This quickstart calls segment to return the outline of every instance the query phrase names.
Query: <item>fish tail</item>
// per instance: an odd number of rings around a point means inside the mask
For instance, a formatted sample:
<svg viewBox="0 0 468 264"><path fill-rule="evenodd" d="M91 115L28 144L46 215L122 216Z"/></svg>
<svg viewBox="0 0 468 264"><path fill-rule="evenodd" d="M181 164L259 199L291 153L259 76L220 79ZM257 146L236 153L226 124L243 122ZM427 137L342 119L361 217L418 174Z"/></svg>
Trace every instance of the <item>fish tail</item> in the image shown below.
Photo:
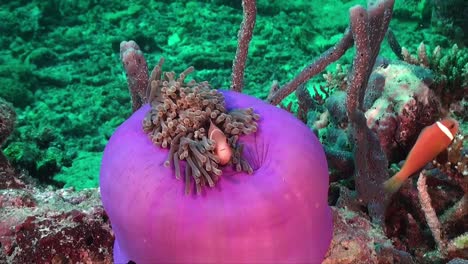
<svg viewBox="0 0 468 264"><path fill-rule="evenodd" d="M384 188L387 193L394 193L398 191L403 183L404 183L405 179L401 178L398 173L383 183L384 187Z"/></svg>

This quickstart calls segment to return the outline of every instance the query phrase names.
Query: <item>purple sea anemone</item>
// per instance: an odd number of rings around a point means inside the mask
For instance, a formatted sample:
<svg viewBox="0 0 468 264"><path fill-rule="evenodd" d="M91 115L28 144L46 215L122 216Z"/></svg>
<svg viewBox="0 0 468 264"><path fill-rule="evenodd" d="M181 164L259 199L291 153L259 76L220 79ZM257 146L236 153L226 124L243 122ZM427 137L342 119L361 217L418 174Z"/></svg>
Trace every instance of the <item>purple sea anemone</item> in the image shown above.
<svg viewBox="0 0 468 264"><path fill-rule="evenodd" d="M142 128L142 121L151 109L147 103L121 125L111 138L105 150L101 168L100 183L103 204L110 218L115 235L114 258L115 263L126 263L131 260L137 263L259 263L319 263L326 253L332 236L332 218L330 209L327 204L328 178L327 162L321 144L307 127L288 112L246 95L223 91L226 110L252 107L259 116L256 132L238 137L238 142L243 145L243 157L253 169L253 173L239 172L228 165L221 168L222 174L212 188L205 186L200 195L195 192L188 194L182 180L176 179L173 167L164 166L170 150L155 145ZM180 165L185 169L186 162L181 160Z"/></svg>

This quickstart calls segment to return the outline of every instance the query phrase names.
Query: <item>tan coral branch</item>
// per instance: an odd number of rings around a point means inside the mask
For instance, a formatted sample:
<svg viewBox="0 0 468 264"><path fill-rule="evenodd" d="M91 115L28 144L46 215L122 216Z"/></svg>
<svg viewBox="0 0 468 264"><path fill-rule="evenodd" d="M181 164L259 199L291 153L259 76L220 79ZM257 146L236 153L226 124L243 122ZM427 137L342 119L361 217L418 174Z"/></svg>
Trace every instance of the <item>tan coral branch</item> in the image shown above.
<svg viewBox="0 0 468 264"><path fill-rule="evenodd" d="M441 225L439 220L431 204L431 199L427 191L426 178L424 171L420 173L419 178L417 183L418 195L419 200L426 219L428 225L431 231L438 246L439 251L443 254L445 254L447 247L447 241L443 238L441 229Z"/></svg>

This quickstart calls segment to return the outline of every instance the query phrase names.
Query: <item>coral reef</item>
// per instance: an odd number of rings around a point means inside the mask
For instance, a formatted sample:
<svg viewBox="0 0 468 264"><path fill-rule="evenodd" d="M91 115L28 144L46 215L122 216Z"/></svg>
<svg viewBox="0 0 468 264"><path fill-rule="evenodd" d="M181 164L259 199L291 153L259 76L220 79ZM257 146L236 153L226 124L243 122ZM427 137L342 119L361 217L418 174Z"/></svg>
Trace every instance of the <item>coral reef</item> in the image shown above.
<svg viewBox="0 0 468 264"><path fill-rule="evenodd" d="M146 102L151 86L142 53L150 54L149 64L157 63L153 58L166 57L165 67L181 73L192 64L198 70L189 76L201 80L209 80L212 87L231 87L262 99L266 98L272 81L270 99L285 86L292 95L282 100L277 96L274 102L294 114L318 135L326 152L331 181L329 203L333 205L335 232L327 263L371 263L466 263L467 173L466 133L467 129L467 83L466 14L466 1L396 1L390 29L376 28L371 11L386 1L370 1L366 12L371 23L360 23L372 34L385 31L390 47L382 43L379 54L386 57L364 60L362 72L352 65L354 53L346 51L364 39L369 40L368 50L375 50L379 37L357 38L348 24L347 9L363 1L323 0L319 8L310 1L242 1L249 9L242 9L241 1L211 1L90 1L6 1L0 8L0 89L0 95L15 107L18 119L13 123L11 105L0 102L0 142L4 155L0 151L0 263L49 262L56 263L99 262L110 263L113 239L106 216L99 204L98 189L75 192L69 189L55 190L40 185L74 186L80 189L97 186L102 152L114 129ZM440 156L424 169L425 184L416 174L389 200L380 192L380 179L394 174L424 125L449 115L461 123L461 131L445 155ZM141 46L124 54L129 84L125 86L125 76L118 64L120 41L126 38L135 39ZM368 216L374 208L366 201L376 196L386 207L384 227L377 225ZM358 97L357 111L381 117L357 122L348 117L346 99ZM359 75L370 80L360 83L359 92L347 95L348 84ZM162 166L170 154L172 144L153 146L163 153ZM364 151L356 152L356 126L360 127L363 137L358 142ZM180 76L160 72L162 82L172 78L175 84ZM190 144L179 145L171 151L181 154L185 147L192 157ZM384 172L385 160L372 157L383 153L392 165ZM48 253L50 248L66 252L54 256ZM326 68L333 61L347 67ZM209 124L205 122L202 133L208 136ZM310 78L326 70L325 78ZM40 182L36 184L22 173L29 174ZM259 159L250 164L255 173ZM222 186L219 181L212 192L217 192ZM356 153L361 154L361 162L355 162ZM248 158L250 150L244 148L242 153ZM128 99L127 88L132 93L132 103ZM309 64L303 59L318 57ZM100 237L90 239L89 231ZM306 65L302 74L297 66ZM206 180L201 170L200 183ZM196 142L195 150L204 149ZM163 123L168 127L169 119L165 118ZM401 94L391 93L396 88ZM22 219L10 218L16 214ZM155 203L164 197L157 196ZM154 99L155 104L165 104Z"/></svg>
<svg viewBox="0 0 468 264"><path fill-rule="evenodd" d="M112 263L112 259L109 254L113 238L107 217L102 207L99 194L96 189L79 192L69 189L55 190L51 188L45 189L39 186L28 176L17 172L0 151L0 263L62 263L91 262ZM16 115L11 105L0 98L0 146L14 129Z"/></svg>
<svg viewBox="0 0 468 264"><path fill-rule="evenodd" d="M269 98L272 103L276 103L286 96L289 90L296 90L300 116L314 119L304 121L316 129L324 144L331 170L331 179L344 185L335 190L333 185L331 203L363 213L363 205L367 207L364 212L379 223L398 250L411 252L415 261L429 261L442 262L459 257L465 258L466 247L461 242L465 235L459 231L467 229L462 223L467 211L464 192L466 177L454 172L455 168L464 169L466 161L462 161L459 157L465 157L465 150L460 151L460 136L449 149L452 161L438 165L437 180L430 178L429 192L424 191L426 183L419 184L419 191L408 184L394 197L385 194L381 188L382 182L393 172L388 170L387 161L400 161L413 145L422 129L440 118L450 114L447 107L460 119L466 120L466 112L462 110L465 104L461 95L466 94L466 69L465 52L454 47L451 52L442 59L439 48L429 60L423 44L419 49L419 58L411 57L405 49L400 47L390 30L388 36L389 44L403 62L375 58L380 48L381 28L368 32L364 30L375 27L366 24L368 11L360 9L351 9L351 26L356 52L352 70L347 77L347 91L343 92L343 75L341 69L336 70L336 77L331 73L325 75L328 84L334 88L325 94L324 103L313 99L303 86L305 80L323 70L322 65L335 59L327 51L299 74L295 80L282 87L277 87ZM430 243L424 225L429 226L441 250L427 253L434 245ZM346 35L333 49L341 55ZM429 197L437 193L437 204L434 212ZM323 125L323 116L329 116L327 125ZM355 175L352 179L346 178L350 171ZM445 186L440 190L432 190L440 185ZM359 12L362 16L353 16L353 12ZM453 148L459 148L458 154L454 154ZM375 37L366 37L374 33ZM348 190L346 186L356 189ZM445 237L452 239L449 243ZM444 220L437 221L439 216Z"/></svg>

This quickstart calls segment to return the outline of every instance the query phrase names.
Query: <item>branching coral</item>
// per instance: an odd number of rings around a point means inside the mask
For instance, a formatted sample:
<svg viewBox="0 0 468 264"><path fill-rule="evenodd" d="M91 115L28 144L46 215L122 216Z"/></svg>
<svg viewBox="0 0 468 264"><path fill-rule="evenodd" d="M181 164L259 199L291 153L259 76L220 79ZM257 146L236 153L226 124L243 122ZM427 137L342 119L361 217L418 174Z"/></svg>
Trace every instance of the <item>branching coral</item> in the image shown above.
<svg viewBox="0 0 468 264"><path fill-rule="evenodd" d="M423 212L424 212L427 223L434 236L436 242L440 251L444 251L446 246L446 241L442 237L441 224L437 217L435 210L431 207L431 199L427 191L426 178L425 174L426 173L422 172L419 177L417 184L419 201L420 201Z"/></svg>
<svg viewBox="0 0 468 264"><path fill-rule="evenodd" d="M447 233L442 224L447 222L447 215L449 215L453 218L455 217L462 221L467 215L466 198L466 193L459 202L455 204L455 210L447 210L448 214L444 214L441 218L442 221L439 220L434 209L431 204L431 199L428 192L428 187L426 183L426 173L422 172L419 177L417 185L418 190L418 194L422 209L425 215L426 221L433 235L438 247L438 252L431 258L444 258L448 256L455 257L466 257L466 252L467 246L466 242L461 242L466 240L467 233L462 234L449 241ZM461 216L461 218L455 216Z"/></svg>
<svg viewBox="0 0 468 264"><path fill-rule="evenodd" d="M402 48L401 53L403 60L411 64L418 65L431 70L435 73L435 82L430 86L441 98L443 103L447 103L460 100L468 90L468 56L465 50L459 48L455 43L448 52L443 53L440 46L435 47L431 54L428 53L427 48L424 43L421 43L417 50L417 55L412 55L406 48Z"/></svg>
<svg viewBox="0 0 468 264"><path fill-rule="evenodd" d="M466 150L463 145L465 136L457 135L448 150L448 154L445 158L442 154L433 163L434 167L428 166L419 176L416 190L411 184L407 184L401 191L398 196L394 196L390 210L388 219L392 224L387 225L387 233L394 241L398 248L405 248L409 251L413 251L415 255L420 255L425 262L440 262L459 257L464 258L468 257L466 237L468 210L468 178L466 174L466 165L468 161ZM432 234L435 244L431 240L428 234ZM403 239L403 233L411 240ZM425 232L426 225L431 232Z"/></svg>
<svg viewBox="0 0 468 264"><path fill-rule="evenodd" d="M153 143L163 148L169 148L169 153L165 165L174 167L176 178L181 179L180 161L184 160L188 163L185 167L185 179L186 193L190 193L190 178L193 177L197 193L201 193L201 187L207 185L213 188L223 171L219 168L228 162L234 166L237 171L253 172L252 166L242 157L243 146L237 142L239 136L255 132L257 128L258 115L254 113L252 108L227 110L225 106L224 97L220 92L211 88L208 82L197 83L194 79L186 83L184 78L194 70L192 66L182 72L177 79L174 72L162 72L162 58L151 74L147 96L152 108L147 114L143 122L144 131L150 136ZM223 161L222 152L228 148L232 148L232 154L227 161ZM215 130L218 132L218 136L211 132Z"/></svg>
<svg viewBox="0 0 468 264"><path fill-rule="evenodd" d="M464 147L464 143L466 143L467 135L457 135L448 150L447 155L447 159L443 162L434 161L436 166L443 174L448 176L447 179L463 191L463 196L450 208L445 211L441 216L441 221L444 226L447 233L453 229L452 227L457 226L457 223L462 223L466 226L462 228L466 230L468 226L466 219L468 215L468 155L466 147ZM456 243L449 243L449 251L454 251L458 249L455 247L451 247L450 245L456 245ZM454 238L455 241L458 238ZM465 244L465 250L467 247Z"/></svg>

